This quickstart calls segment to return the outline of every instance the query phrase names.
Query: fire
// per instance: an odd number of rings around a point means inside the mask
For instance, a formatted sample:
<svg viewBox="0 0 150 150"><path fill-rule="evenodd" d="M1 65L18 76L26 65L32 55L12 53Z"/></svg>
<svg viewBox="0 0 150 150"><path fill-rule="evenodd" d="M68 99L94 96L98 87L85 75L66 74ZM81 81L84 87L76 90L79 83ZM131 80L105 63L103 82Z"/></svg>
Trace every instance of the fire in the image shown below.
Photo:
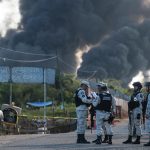
<svg viewBox="0 0 150 150"><path fill-rule="evenodd" d="M83 60L82 59L83 52L81 51L82 50L78 51L75 55L77 59L77 64L78 62L77 67L77 71L80 67L80 63L81 64Z"/></svg>
<svg viewBox="0 0 150 150"><path fill-rule="evenodd" d="M91 47L87 46L84 47L86 48L82 49L84 50L78 49L76 54L75 54L77 62L77 66L76 70L78 70L79 69L81 64L83 60L82 59L83 54L88 52L89 51Z"/></svg>
<svg viewBox="0 0 150 150"><path fill-rule="evenodd" d="M19 9L19 0L3 0L1 1L0 2L0 34L3 38L4 37L8 29L15 29L17 28L19 23L21 19L21 17Z"/></svg>

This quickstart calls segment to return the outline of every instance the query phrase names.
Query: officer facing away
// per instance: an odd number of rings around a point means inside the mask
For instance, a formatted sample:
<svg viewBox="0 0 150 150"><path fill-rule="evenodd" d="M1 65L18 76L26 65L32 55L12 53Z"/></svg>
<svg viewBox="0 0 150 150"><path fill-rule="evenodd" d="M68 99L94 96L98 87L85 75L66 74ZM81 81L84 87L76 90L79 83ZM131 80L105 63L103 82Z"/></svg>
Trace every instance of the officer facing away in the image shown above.
<svg viewBox="0 0 150 150"><path fill-rule="evenodd" d="M76 107L77 123L77 143L83 143L87 144L91 142L88 142L85 138L85 132L87 123L86 120L87 117L89 104L93 103L92 102L92 98L87 97L87 96L86 92L89 87L90 87L88 82L86 81L82 81L80 86L75 93L75 101Z"/></svg>
<svg viewBox="0 0 150 150"><path fill-rule="evenodd" d="M107 91L107 85L104 83L100 83L97 85L98 91L98 95L96 99L94 99L92 103L95 108L96 112L96 130L97 138L94 142L97 144L101 144L102 142L103 126L104 125L106 129L106 134L108 137L108 144L112 144L112 138L113 134L111 125L108 121L111 114L112 109L114 114L115 114L116 110L115 110L116 108L115 101L111 94Z"/></svg>
<svg viewBox="0 0 150 150"><path fill-rule="evenodd" d="M149 134L149 142L143 145L146 146L150 146L150 82L146 82L145 84L147 95L145 100L146 102L146 128Z"/></svg>
<svg viewBox="0 0 150 150"><path fill-rule="evenodd" d="M124 144L140 144L141 130L141 123L142 107L142 102L144 99L144 97L142 93L141 94L142 84L139 82L134 82L133 84L134 90L130 100L128 103L128 113L129 117L128 130L128 138L127 140L122 143ZM133 142L132 143L133 130L135 126L136 131L136 135L137 137L135 141Z"/></svg>

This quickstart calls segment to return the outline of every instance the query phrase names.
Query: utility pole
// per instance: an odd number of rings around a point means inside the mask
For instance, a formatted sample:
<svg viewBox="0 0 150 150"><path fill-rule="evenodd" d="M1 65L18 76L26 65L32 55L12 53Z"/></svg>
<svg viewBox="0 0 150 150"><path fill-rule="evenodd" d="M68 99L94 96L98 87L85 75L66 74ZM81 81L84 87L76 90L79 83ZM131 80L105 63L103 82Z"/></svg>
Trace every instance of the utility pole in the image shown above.
<svg viewBox="0 0 150 150"><path fill-rule="evenodd" d="M46 70L47 72L46 68L43 68L43 79L44 93L43 97L44 99L44 133L46 133L47 127L47 110L45 104L46 106L47 92L46 79Z"/></svg>
<svg viewBox="0 0 150 150"><path fill-rule="evenodd" d="M12 84L12 67L9 67L9 90L10 94L9 99L9 104L12 104L12 87L13 89Z"/></svg>
<svg viewBox="0 0 150 150"><path fill-rule="evenodd" d="M61 108L62 109L64 110L64 100L62 86L62 82L61 73L59 61L58 50L57 48L56 53L57 66L58 74L58 81L60 89L60 98L62 103Z"/></svg>

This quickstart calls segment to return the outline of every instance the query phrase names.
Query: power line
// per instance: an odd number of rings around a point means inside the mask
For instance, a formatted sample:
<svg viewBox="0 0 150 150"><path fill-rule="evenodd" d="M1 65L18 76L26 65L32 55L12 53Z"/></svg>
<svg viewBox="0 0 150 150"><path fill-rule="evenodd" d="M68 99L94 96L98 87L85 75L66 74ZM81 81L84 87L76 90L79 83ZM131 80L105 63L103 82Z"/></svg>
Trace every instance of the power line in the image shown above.
<svg viewBox="0 0 150 150"><path fill-rule="evenodd" d="M96 70L92 75L87 78L87 80L89 80L93 77L94 77L97 72Z"/></svg>
<svg viewBox="0 0 150 150"><path fill-rule="evenodd" d="M0 47L0 49L6 50L11 52L24 54L27 55L41 56L55 56L51 54L44 54L38 53L38 54L26 52L18 51L6 48L2 47Z"/></svg>
<svg viewBox="0 0 150 150"><path fill-rule="evenodd" d="M32 60L20 60L7 58L1 57L0 58L1 59L5 62L6 61L10 61L24 63L36 63L50 60L55 58L58 56L54 56L54 57L44 59Z"/></svg>
<svg viewBox="0 0 150 150"><path fill-rule="evenodd" d="M76 70L78 68L67 63L59 57L57 58L66 65L70 67L71 68ZM87 71L82 70L78 70L78 72L93 73L92 72L94 73L98 71L97 70L91 71L85 70Z"/></svg>
<svg viewBox="0 0 150 150"><path fill-rule="evenodd" d="M58 56L52 56L54 57L44 59L32 60L20 60L3 57L0 57L0 59L2 59L4 61L10 61L17 62L28 63L32 63L41 62L53 59L57 57ZM8 50L9 51L19 53L31 55L36 55L47 56L51 56L49 55L43 54L39 54L29 53L17 51L11 49L7 49L2 47L0 47L0 49ZM75 70L78 68L67 63L59 57L58 58L62 63ZM78 72L92 73L93 71L94 75L96 71L97 72L96 70L92 71L88 70L78 70Z"/></svg>
<svg viewBox="0 0 150 150"><path fill-rule="evenodd" d="M59 57L57 58L66 65L73 69L77 69L75 68L77 67L70 65L64 61Z"/></svg>
<svg viewBox="0 0 150 150"><path fill-rule="evenodd" d="M12 52L17 53L24 54L25 55L40 56L54 56L54 58L58 57L51 54L44 54L38 53L38 54L26 52L18 51L2 47L0 47L0 49L1 49ZM4 58L0 57L0 59L3 59L4 61L9 60L7 61L21 62L26 63L30 62L28 63L36 62L40 62L50 60L51 58L36 60L31 61L29 60L17 60L8 58ZM71 65L62 60L59 56L58 58L59 60L69 67L75 70L78 68L76 67ZM95 73L96 70L92 71L84 70L78 70L78 72L80 72L91 73L91 72Z"/></svg>

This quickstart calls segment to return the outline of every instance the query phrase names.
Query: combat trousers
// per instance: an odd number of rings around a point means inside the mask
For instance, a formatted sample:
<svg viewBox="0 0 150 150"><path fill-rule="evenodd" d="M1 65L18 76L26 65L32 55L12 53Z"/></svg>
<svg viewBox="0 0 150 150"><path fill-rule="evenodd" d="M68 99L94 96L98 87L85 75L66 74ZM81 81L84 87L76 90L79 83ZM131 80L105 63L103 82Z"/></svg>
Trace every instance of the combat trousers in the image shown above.
<svg viewBox="0 0 150 150"><path fill-rule="evenodd" d="M86 110L76 110L77 118L77 134L84 134L87 126L87 121L86 120L88 111Z"/></svg>

